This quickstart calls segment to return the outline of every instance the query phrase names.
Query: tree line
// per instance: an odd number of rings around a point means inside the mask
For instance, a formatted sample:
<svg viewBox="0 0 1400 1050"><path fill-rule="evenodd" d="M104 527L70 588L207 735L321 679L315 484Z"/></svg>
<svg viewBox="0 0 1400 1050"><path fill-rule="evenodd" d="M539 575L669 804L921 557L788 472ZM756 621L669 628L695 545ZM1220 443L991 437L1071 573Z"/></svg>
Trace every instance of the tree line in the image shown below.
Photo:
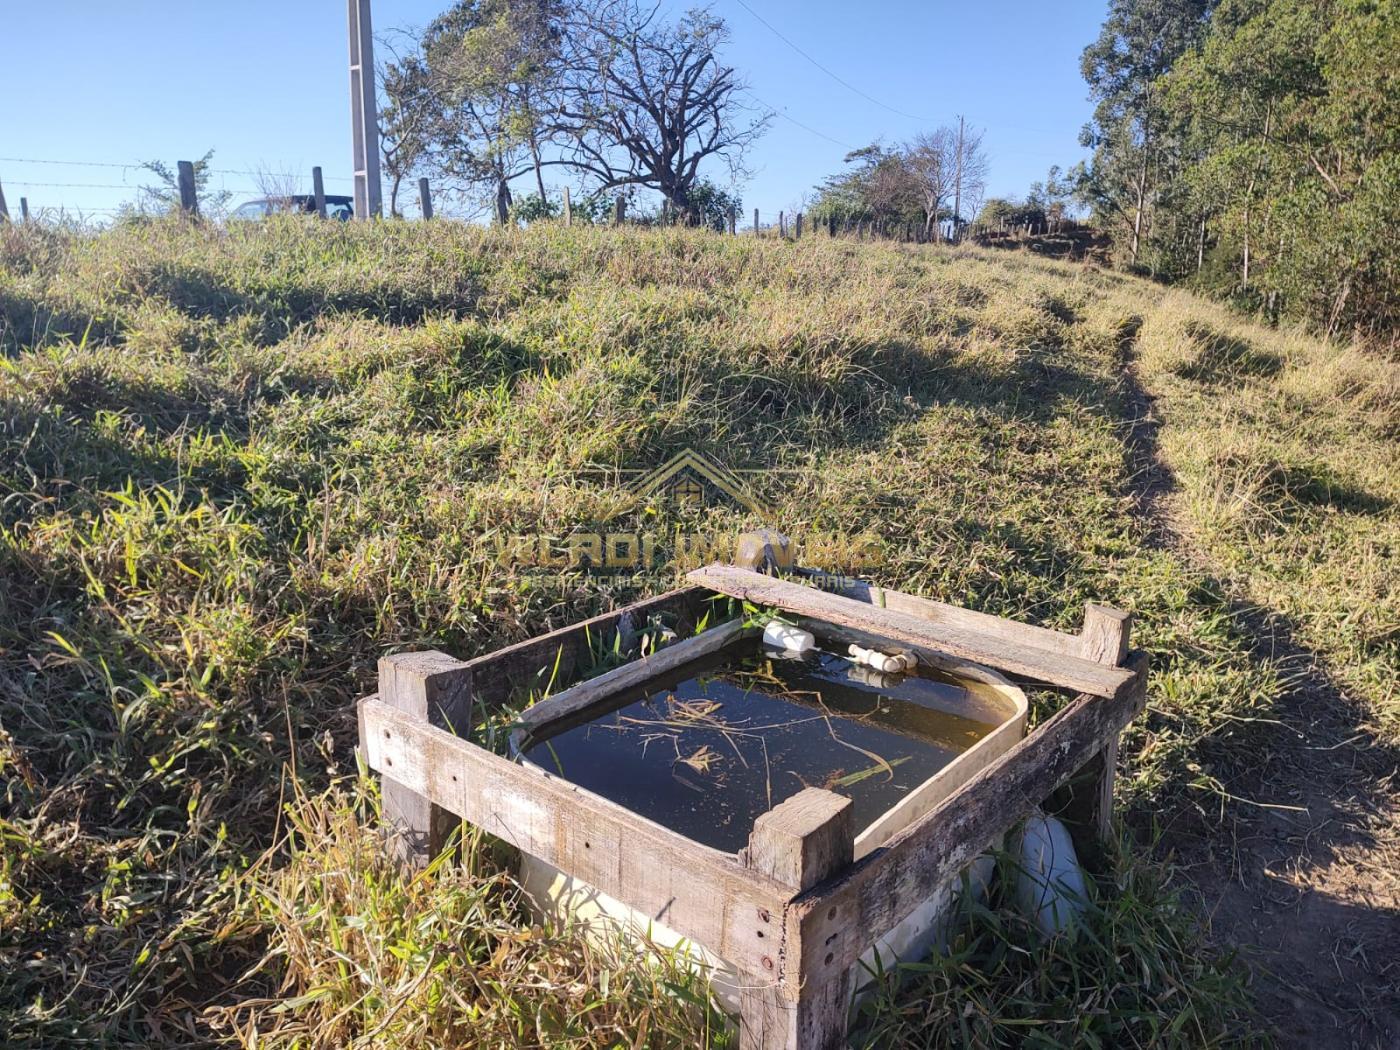
<svg viewBox="0 0 1400 1050"><path fill-rule="evenodd" d="M1072 173L1075 194L1112 235L1120 259L1131 267L1224 294L1273 318L1298 316L1333 334L1348 331L1394 339L1400 301L1400 5L1391 0L1113 0L1099 38L1083 53L1082 69L1097 108L1082 138L1092 157Z"/></svg>
<svg viewBox="0 0 1400 1050"><path fill-rule="evenodd" d="M894 235L916 228L924 241L958 240L981 205L990 166L982 145L982 134L960 119L956 127L945 126L920 134L908 142L889 147L876 143L845 155L846 170L830 176L818 186L808 212L815 222L870 226L877 234Z"/></svg>
<svg viewBox="0 0 1400 1050"><path fill-rule="evenodd" d="M725 165L733 182L743 176L746 150L767 127L769 116L751 106L743 80L719 55L728 35L724 20L701 8L668 20L660 9L631 0L459 0L420 33L408 34L381 69L381 149L391 211L397 213L401 187L410 177L426 173L471 201L486 202L498 222L543 217L556 209L546 186L545 171L556 168L576 180L586 191L574 205L576 217L601 215L606 194L654 190L676 221L691 225L722 223L729 206L741 203L710 180L708 168ZM535 192L518 200L514 186L521 178L531 180Z"/></svg>

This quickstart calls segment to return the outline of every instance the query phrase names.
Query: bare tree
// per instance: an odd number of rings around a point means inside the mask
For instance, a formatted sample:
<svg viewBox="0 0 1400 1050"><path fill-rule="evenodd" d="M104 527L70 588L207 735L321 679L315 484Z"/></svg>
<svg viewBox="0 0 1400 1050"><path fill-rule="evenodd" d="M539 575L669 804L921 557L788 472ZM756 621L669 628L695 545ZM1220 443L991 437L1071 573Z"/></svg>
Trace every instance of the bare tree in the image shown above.
<svg viewBox="0 0 1400 1050"><path fill-rule="evenodd" d="M954 179L953 241L960 240L962 227L968 222L962 218L962 204L966 201L972 214L976 213L984 193L989 167L988 159L982 149L983 132L968 128L960 115L954 154L955 170Z"/></svg>
<svg viewBox="0 0 1400 1050"><path fill-rule="evenodd" d="M941 217L956 184L956 137L949 128L941 127L933 131L920 134L904 148L908 166L918 185L925 217L925 234L935 241L941 240Z"/></svg>
<svg viewBox="0 0 1400 1050"><path fill-rule="evenodd" d="M259 165L253 179L261 196L281 211L292 211L292 201L299 189L299 181L296 175L285 170L279 171L265 165Z"/></svg>
<svg viewBox="0 0 1400 1050"><path fill-rule="evenodd" d="M695 224L700 218L691 198L704 161L715 157L727 163L733 176L742 175L745 150L767 128L768 116L750 117L743 95L745 86L732 68L721 63L718 54L728 35L723 20L704 9L692 10L672 24L658 18L659 7L643 7L635 0L586 0L569 18L565 34L565 58L555 131L564 146L564 161L582 173L601 190L637 186L657 190L683 222Z"/></svg>

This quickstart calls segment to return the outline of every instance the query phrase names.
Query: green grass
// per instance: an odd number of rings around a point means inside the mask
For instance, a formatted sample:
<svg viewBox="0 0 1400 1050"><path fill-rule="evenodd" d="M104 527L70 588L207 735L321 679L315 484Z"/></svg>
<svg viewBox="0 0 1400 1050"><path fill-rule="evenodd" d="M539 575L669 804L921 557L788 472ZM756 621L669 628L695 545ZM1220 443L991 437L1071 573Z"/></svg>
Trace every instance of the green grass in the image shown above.
<svg viewBox="0 0 1400 1050"><path fill-rule="evenodd" d="M578 619L675 580L539 579L497 562L499 537L539 529L557 535L616 511L623 494L608 468L651 467L688 445L732 467L782 467L760 485L790 535L873 528L883 541L879 582L1029 621L1075 630L1086 599L1132 608L1153 663L1149 711L1128 736L1120 792L1136 828L1162 813L1218 823L1223 771L1244 763L1280 684L1232 610L1241 595L1296 619L1308 644L1346 676L1377 726L1396 729L1395 483L1374 451L1395 436L1394 376L1358 351L1260 331L1184 297L1117 274L1005 253L807 241L794 245L693 233L537 228L518 234L445 224L319 225L291 221L223 230L150 223L99 233L0 228L0 968L0 1025L11 1045L236 1040L263 1045L633 1045L688 1046L725 1038L694 980L529 925L497 856L477 842L463 871L441 866L409 882L378 860L370 797L355 778L353 700L369 691L378 655L411 644L470 656ZM898 1045L935 1045L928 1024L951 1018L986 1045L1014 1045L1031 1030L1043 1042L1195 1046L1251 1033L1244 973L1204 946L1199 917L1174 903L1166 866L1145 847L1118 859L1101 887L1092 938L1026 954L1007 915L978 915L958 950L886 997L876 1026ZM1138 370L1172 410L1159 442L1182 483L1180 518L1200 557L1157 544L1136 506L1124 364L1136 332ZM1228 462L1202 445L1202 431L1225 427L1234 437ZM710 525L735 532L756 521L724 511ZM1272 507L1267 528L1242 507Z"/></svg>

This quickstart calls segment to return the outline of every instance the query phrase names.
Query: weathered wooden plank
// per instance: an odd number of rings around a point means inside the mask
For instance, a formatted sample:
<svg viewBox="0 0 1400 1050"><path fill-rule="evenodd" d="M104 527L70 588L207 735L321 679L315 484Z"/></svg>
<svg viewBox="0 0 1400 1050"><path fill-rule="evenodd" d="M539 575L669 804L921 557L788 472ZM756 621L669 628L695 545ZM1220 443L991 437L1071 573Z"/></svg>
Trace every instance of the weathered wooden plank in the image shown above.
<svg viewBox="0 0 1400 1050"><path fill-rule="evenodd" d="M805 890L852 862L854 852L853 804L851 799L827 790L808 787L761 815L755 822L746 851L741 858L746 865L798 890Z"/></svg>
<svg viewBox="0 0 1400 1050"><path fill-rule="evenodd" d="M883 588L859 580L846 580L831 592L854 600L914 616L935 623L976 631L1017 644L1065 655L1083 656L1081 637L944 603L931 599Z"/></svg>
<svg viewBox="0 0 1400 1050"><path fill-rule="evenodd" d="M1078 639L1078 654L1089 660L1117 667L1126 659L1129 650L1132 613L1088 602L1081 634Z"/></svg>
<svg viewBox="0 0 1400 1050"><path fill-rule="evenodd" d="M854 963L874 939L888 930L954 876L1106 745L1145 705L1146 660L1141 653L1129 660L1132 687L1113 699L1080 696L943 803L830 882L813 888L794 901L785 915L785 962L782 979L789 992L797 973L815 981L836 976Z"/></svg>
<svg viewBox="0 0 1400 1050"><path fill-rule="evenodd" d="M527 731L549 722L578 715L616 695L723 648L741 637L746 631L741 620L732 620L706 630L700 634L676 642L644 657L640 657L591 679L571 687L531 707L523 713L520 719Z"/></svg>
<svg viewBox="0 0 1400 1050"><path fill-rule="evenodd" d="M923 646L1030 679L1097 696L1113 698L1129 688L1134 678L1130 672L1070 655L1043 650L963 626L934 623L909 614L875 606L813 588L729 566L716 564L692 571L687 580L714 591L837 624L869 630L902 643Z"/></svg>
<svg viewBox="0 0 1400 1050"><path fill-rule="evenodd" d="M758 818L743 856L749 867L797 890L806 889L840 872L851 863L854 847L853 805L850 799L822 789L806 788ZM741 988L741 1050L834 1050L845 1045L850 994L850 968L817 980L804 980L800 974L794 982L797 994L780 986L754 982ZM780 975L790 963L785 951L779 967Z"/></svg>
<svg viewBox="0 0 1400 1050"><path fill-rule="evenodd" d="M1086 765L1074 780L1069 804L1061 815L1079 830L1081 850L1089 845L1102 846L1112 838L1113 799L1119 744L1116 734ZM1132 617L1130 613L1105 606L1088 603L1080 638L1083 657L1113 666L1119 665L1126 659L1129 649Z"/></svg>
<svg viewBox="0 0 1400 1050"><path fill-rule="evenodd" d="M781 937L780 917L794 890L740 864L736 857L694 842L605 799L538 770L518 765L370 697L359 701L364 757L370 767L445 809L699 943L754 975L776 974Z"/></svg>
<svg viewBox="0 0 1400 1050"><path fill-rule="evenodd" d="M557 668L561 680L567 681L573 677L581 655L587 652L590 641L605 643L614 631L630 622L632 630L642 629L651 615L673 613L678 619L677 632L687 634L703 614L708 595L702 588L686 587L664 593L467 661L474 677L477 702L496 706L516 694L544 686Z"/></svg>
<svg viewBox="0 0 1400 1050"><path fill-rule="evenodd" d="M441 728L461 733L467 732L471 720L472 676L465 663L440 652L427 651L392 655L381 659L378 665L379 695L382 700L405 714ZM392 845L401 859L415 866L424 866L443 849L458 822L454 816L391 776L384 776L381 788L383 821L395 832ZM361 748L365 746L364 729L361 725Z"/></svg>

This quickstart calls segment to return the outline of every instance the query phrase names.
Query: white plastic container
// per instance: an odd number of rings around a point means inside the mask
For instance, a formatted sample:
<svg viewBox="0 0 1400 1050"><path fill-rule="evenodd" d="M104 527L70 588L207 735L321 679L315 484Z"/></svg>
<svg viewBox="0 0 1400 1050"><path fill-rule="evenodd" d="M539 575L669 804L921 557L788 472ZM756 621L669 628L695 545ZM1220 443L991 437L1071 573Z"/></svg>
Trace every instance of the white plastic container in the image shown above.
<svg viewBox="0 0 1400 1050"><path fill-rule="evenodd" d="M1018 864L1015 893L1018 906L1028 916L1034 918L1041 932L1048 937L1075 928L1084 909L1086 900L1086 884L1069 831L1062 822L1037 810L1028 817L1018 838L1016 853Z"/></svg>
<svg viewBox="0 0 1400 1050"><path fill-rule="evenodd" d="M671 950L684 943L697 969L709 972L713 994L727 1009L738 1012L741 975L729 963L701 945L686 941L652 916L645 915L536 858L522 854L520 880L542 916L559 923L583 923L605 936L624 930L644 950L653 947ZM853 845L856 860L887 843L892 837L938 805L1018 742L1025 735L1027 704L1025 693L990 668L968 667L968 687L1007 710L1006 718L992 731L859 832ZM960 875L936 891L899 924L882 935L870 930L874 946L852 967L854 995L868 982L871 969L888 969L897 961L918 961L946 941L947 922L963 883ZM969 884L979 896L992 876L993 860L985 855L968 866ZM697 851L710 848L697 844Z"/></svg>
<svg viewBox="0 0 1400 1050"><path fill-rule="evenodd" d="M774 649L779 649L797 653L803 653L815 648L815 640L812 634L789 624L774 620L767 623L764 628L762 638L764 644Z"/></svg>

